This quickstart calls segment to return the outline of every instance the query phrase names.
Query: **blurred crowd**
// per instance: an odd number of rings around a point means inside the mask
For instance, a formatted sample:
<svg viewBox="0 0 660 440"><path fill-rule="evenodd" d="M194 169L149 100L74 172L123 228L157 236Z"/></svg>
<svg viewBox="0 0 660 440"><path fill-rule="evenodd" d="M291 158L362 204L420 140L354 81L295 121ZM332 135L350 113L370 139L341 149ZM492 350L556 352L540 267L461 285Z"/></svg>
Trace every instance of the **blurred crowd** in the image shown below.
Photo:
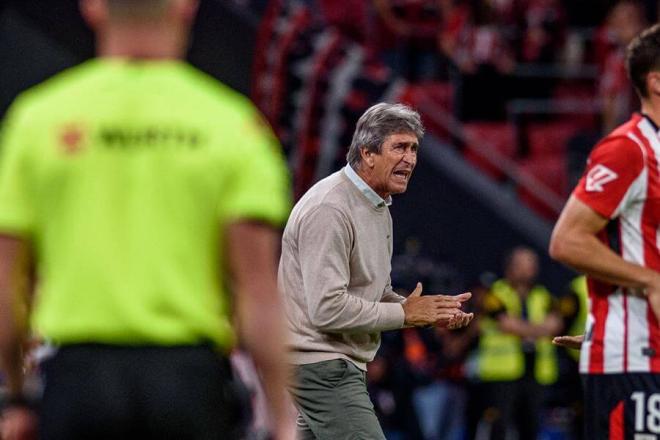
<svg viewBox="0 0 660 440"><path fill-rule="evenodd" d="M465 158L498 183L509 184L510 177L495 162L484 159L484 150L499 162L509 160L563 201L582 173L587 155L601 136L626 120L639 104L624 67L624 48L647 24L658 20L658 1L484 0L273 0L248 3L263 16L254 61L252 96L281 140L293 171L296 198L319 179L342 166L355 121L364 110L377 101L403 101L418 108L431 135L463 152ZM422 257L413 242L406 253L393 260L393 284L410 290L421 280L428 292L472 291L471 309L477 317L470 327L454 333L431 328L385 333L380 353L369 366L369 391L388 439L581 439L581 395L577 354L550 345L552 335L580 333L584 327L586 286L581 276L557 293L537 284L538 257L530 248L516 248L502 260L502 268L493 268L479 279L466 284L454 268ZM524 186L514 182L518 197L542 216L554 220L559 210Z"/></svg>
<svg viewBox="0 0 660 440"><path fill-rule="evenodd" d="M356 118L370 105L379 101L403 101L420 110L431 135L462 150L468 160L499 182L509 179L496 163L484 159L484 149L519 166L560 198L565 197L583 168L585 156L599 137L625 119L638 104L623 67L623 47L648 23L658 20L657 0L584 1L554 0L264 0L240 2L261 14L259 35L255 53L252 97L264 113L283 144L293 171L296 197L301 195L310 185L341 166ZM553 220L559 209L523 187L517 189L518 196L541 215Z"/></svg>

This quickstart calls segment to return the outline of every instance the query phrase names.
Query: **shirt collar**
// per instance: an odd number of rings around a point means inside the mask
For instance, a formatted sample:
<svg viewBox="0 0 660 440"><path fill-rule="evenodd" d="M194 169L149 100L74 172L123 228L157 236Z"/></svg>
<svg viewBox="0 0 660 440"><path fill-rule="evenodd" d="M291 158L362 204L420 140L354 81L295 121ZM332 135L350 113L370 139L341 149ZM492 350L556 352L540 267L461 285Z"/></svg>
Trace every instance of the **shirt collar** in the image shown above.
<svg viewBox="0 0 660 440"><path fill-rule="evenodd" d="M392 199L390 195L385 199L381 198L352 168L349 164L344 167L344 173L349 179L358 189L375 207L390 206L392 203Z"/></svg>
<svg viewBox="0 0 660 440"><path fill-rule="evenodd" d="M660 130L658 126L647 114L643 113L641 113L642 117L646 119L650 124L656 133L656 134L660 134Z"/></svg>

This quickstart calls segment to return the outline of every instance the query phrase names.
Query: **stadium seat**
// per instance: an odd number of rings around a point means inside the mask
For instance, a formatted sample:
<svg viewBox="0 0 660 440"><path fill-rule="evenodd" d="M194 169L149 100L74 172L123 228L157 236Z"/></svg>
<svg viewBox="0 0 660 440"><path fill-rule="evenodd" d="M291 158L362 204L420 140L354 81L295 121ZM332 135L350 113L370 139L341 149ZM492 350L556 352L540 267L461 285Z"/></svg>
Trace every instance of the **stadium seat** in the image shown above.
<svg viewBox="0 0 660 440"><path fill-rule="evenodd" d="M453 114L453 87L449 82L431 81L428 81L415 84L407 84L400 91L394 99L409 105L418 110L421 114L425 126L428 132L432 133L438 139L450 141L450 134L446 124L447 122L446 118L439 118L435 115L449 115Z"/></svg>
<svg viewBox="0 0 660 440"><path fill-rule="evenodd" d="M551 154L531 156L527 159L520 162L521 172L533 177L543 184L556 195L560 200L564 200L567 194L568 181L566 159L565 154L561 153L559 154ZM548 205L547 200L533 192L533 189L529 189L519 185L516 190L520 200L540 215L550 220L554 220L557 218L559 211Z"/></svg>
<svg viewBox="0 0 660 440"><path fill-rule="evenodd" d="M463 128L466 144L463 157L486 174L498 181L504 180L506 176L502 170L484 157L483 149L487 149L497 155L512 159L516 151L516 140L514 127L510 123L490 122L473 122L464 124Z"/></svg>
<svg viewBox="0 0 660 440"><path fill-rule="evenodd" d="M549 122L531 122L526 127L527 138L529 143L530 156L564 155L566 151L567 141L581 129L582 125L570 120L560 120Z"/></svg>

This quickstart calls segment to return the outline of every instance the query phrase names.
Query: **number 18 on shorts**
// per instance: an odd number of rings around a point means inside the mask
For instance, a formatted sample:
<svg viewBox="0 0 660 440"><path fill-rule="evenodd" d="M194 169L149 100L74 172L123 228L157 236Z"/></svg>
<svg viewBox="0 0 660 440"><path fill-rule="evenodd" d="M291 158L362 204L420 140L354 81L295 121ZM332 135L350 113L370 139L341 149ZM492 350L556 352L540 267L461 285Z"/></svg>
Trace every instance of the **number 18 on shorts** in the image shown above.
<svg viewBox="0 0 660 440"><path fill-rule="evenodd" d="M631 440L660 440L660 375L649 373L629 373L625 374L584 375L586 439Z"/></svg>

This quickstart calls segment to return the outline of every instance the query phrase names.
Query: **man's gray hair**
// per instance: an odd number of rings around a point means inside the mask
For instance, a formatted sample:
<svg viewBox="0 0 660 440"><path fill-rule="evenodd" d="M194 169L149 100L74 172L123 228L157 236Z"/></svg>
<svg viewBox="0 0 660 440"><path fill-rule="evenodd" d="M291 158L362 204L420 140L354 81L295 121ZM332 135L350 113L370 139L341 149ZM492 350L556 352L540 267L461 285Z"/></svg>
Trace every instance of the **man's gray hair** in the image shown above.
<svg viewBox="0 0 660 440"><path fill-rule="evenodd" d="M425 132L419 114L411 108L402 104L379 103L369 108L359 119L347 155L347 162L355 170L361 161L360 149L364 149L379 154L383 143L388 136L394 134L413 133L420 143Z"/></svg>

